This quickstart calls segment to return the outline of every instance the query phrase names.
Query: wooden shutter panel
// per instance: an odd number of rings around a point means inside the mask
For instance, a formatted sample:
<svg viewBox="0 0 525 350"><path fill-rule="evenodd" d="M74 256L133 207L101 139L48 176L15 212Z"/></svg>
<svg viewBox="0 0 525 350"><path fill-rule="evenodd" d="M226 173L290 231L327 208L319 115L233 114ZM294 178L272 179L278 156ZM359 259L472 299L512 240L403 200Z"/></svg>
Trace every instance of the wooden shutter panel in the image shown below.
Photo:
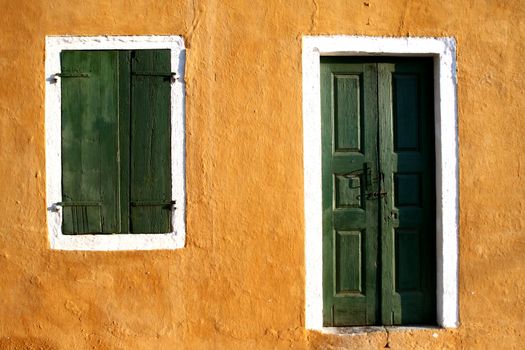
<svg viewBox="0 0 525 350"><path fill-rule="evenodd" d="M117 211L118 205L117 199L119 186L118 175L118 93L117 54L113 51L63 51L61 55L62 115L62 178L63 234L99 233L118 233Z"/></svg>
<svg viewBox="0 0 525 350"><path fill-rule="evenodd" d="M170 50L137 50L131 52L131 92L130 133L130 185L130 233L163 233L171 231L171 142L170 97L171 77Z"/></svg>
<svg viewBox="0 0 525 350"><path fill-rule="evenodd" d="M325 326L363 325L375 324L377 313L377 270L378 200L368 197L378 190L377 113L377 72L375 64L338 64L333 60L323 60L321 66L322 111L323 193L323 295L324 302L323 315Z"/></svg>

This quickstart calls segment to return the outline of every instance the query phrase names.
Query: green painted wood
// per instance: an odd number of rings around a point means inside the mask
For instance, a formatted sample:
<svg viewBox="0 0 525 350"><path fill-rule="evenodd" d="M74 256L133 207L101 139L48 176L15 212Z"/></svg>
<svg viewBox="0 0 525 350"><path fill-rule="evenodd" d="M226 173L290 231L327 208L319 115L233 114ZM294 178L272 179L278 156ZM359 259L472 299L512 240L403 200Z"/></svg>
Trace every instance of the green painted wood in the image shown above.
<svg viewBox="0 0 525 350"><path fill-rule="evenodd" d="M170 149L171 145L170 96L170 77L164 73L170 72L170 50L136 50L131 53L131 102L130 125L130 165L129 169L130 189L130 232L135 233L165 233L171 231L171 155ZM152 204L156 202L160 202L165 204Z"/></svg>
<svg viewBox="0 0 525 350"><path fill-rule="evenodd" d="M394 200L395 206L399 207L402 206L407 206L422 207L422 198L421 173L393 173L394 181L394 187L396 190L394 193L395 197Z"/></svg>
<svg viewBox="0 0 525 350"><path fill-rule="evenodd" d="M395 290L402 293L405 292L418 292L421 288L421 258L420 254L413 254L420 251L420 232L416 229L395 229L394 236L395 248L394 252L395 260L394 258L395 269L394 274L395 278L394 282Z"/></svg>
<svg viewBox="0 0 525 350"><path fill-rule="evenodd" d="M435 226L435 190L432 73L432 59L413 58L394 61L393 63L379 63L378 68L379 75L378 82L379 120L380 170L384 175L383 188L388 194L381 202L381 320L384 325L399 324L433 324L436 319L436 311Z"/></svg>
<svg viewBox="0 0 525 350"><path fill-rule="evenodd" d="M61 55L62 89L61 121L62 125L62 179L63 225L62 229L64 234L115 233L119 231L118 214L118 146L118 90L117 53L109 51L63 51Z"/></svg>
<svg viewBox="0 0 525 350"><path fill-rule="evenodd" d="M378 190L377 171L378 154L377 148L377 73L375 64L345 64L333 63L329 60L321 60L322 116L323 250L323 317L325 326L365 325L377 323L377 287L376 274L378 223L378 200L366 200L366 193Z"/></svg>
<svg viewBox="0 0 525 350"><path fill-rule="evenodd" d="M391 79L391 86L394 92L392 106L395 117L393 121L394 139L394 151L418 151L420 144L420 124L418 107L420 100L418 85L419 78L417 74L404 74L394 73Z"/></svg>
<svg viewBox="0 0 525 350"><path fill-rule="evenodd" d="M394 70L395 64L382 63L378 65L378 85L379 143L380 152L379 170L382 174L381 191L387 193L381 201L379 222L381 223L379 234L381 255L379 256L381 287L380 297L381 303L381 324L388 325L393 325L393 301L392 297L394 276L394 226L390 216L393 211L393 173L397 165L395 156L393 150L392 111L391 84L391 75Z"/></svg>
<svg viewBox="0 0 525 350"><path fill-rule="evenodd" d="M364 289L362 276L364 275L363 270L366 266L363 266L363 255L365 248L363 245L363 231L336 231L335 248L335 293L339 295L346 293L362 294Z"/></svg>
<svg viewBox="0 0 525 350"><path fill-rule="evenodd" d="M323 182L323 316L325 326L421 324L434 324L436 319L435 216L434 135L433 124L432 59L418 58L322 58L321 63L322 152Z"/></svg>
<svg viewBox="0 0 525 350"><path fill-rule="evenodd" d="M346 152L350 151L357 152L361 152L361 139L360 134L362 127L362 119L360 116L360 108L362 108L360 101L360 76L349 74L334 75L334 140L336 152Z"/></svg>
<svg viewBox="0 0 525 350"><path fill-rule="evenodd" d="M344 174L342 175L335 175L334 180L335 180L334 184L335 204L336 208L362 208L363 204L364 192L362 192L362 188L361 181L362 175L358 174Z"/></svg>
<svg viewBox="0 0 525 350"><path fill-rule="evenodd" d="M131 51L123 50L118 52L119 58L119 123L120 175L119 197L120 217L120 233L129 233L130 201L130 123L131 101Z"/></svg>

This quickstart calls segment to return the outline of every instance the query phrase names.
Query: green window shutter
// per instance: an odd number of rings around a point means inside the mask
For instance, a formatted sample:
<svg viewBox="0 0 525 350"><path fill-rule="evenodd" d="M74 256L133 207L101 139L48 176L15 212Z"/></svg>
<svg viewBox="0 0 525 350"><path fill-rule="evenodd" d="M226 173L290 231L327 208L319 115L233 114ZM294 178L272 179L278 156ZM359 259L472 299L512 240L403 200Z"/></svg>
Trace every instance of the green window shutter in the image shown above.
<svg viewBox="0 0 525 350"><path fill-rule="evenodd" d="M368 199L378 190L377 171L378 154L377 149L377 67L372 64L341 64L325 62L321 65L322 112L323 194L323 294L324 303L323 316L325 326L364 325L375 324L377 315L377 269L378 201Z"/></svg>
<svg viewBox="0 0 525 350"><path fill-rule="evenodd" d="M171 77L170 50L137 50L131 52L131 93L129 130L130 128L129 149L130 164L129 169L129 215L130 233L163 233L171 231L171 154L170 150L171 144L170 95Z"/></svg>
<svg viewBox="0 0 525 350"><path fill-rule="evenodd" d="M117 209L118 205L118 168L119 164L118 153L118 87L117 56L116 52L78 51L65 51L61 53L62 115L62 158L63 234L99 233L118 233Z"/></svg>
<svg viewBox="0 0 525 350"><path fill-rule="evenodd" d="M321 58L321 69L323 224L323 316L325 326L379 325L435 323L436 315L435 214L435 190L432 70L432 59L413 58L384 58L380 61L372 58Z"/></svg>
<svg viewBox="0 0 525 350"><path fill-rule="evenodd" d="M384 187L389 194L382 202L381 239L382 261L382 324L410 324L435 323L436 317L435 217L434 124L432 75L433 69L432 59L423 59L406 59L390 64L378 64L379 78L380 160L381 170L384 175Z"/></svg>
<svg viewBox="0 0 525 350"><path fill-rule="evenodd" d="M170 106L171 80L170 50L146 50L122 51L65 51L61 53L62 101L62 178L63 234L110 233L165 233L171 231L171 129Z"/></svg>

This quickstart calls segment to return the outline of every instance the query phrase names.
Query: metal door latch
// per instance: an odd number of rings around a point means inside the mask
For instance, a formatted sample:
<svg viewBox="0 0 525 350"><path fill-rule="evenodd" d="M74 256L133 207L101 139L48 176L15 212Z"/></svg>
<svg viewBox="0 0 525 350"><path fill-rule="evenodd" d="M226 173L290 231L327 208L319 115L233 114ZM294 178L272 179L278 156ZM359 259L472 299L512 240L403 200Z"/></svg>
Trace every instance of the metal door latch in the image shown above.
<svg viewBox="0 0 525 350"><path fill-rule="evenodd" d="M389 192L384 192L378 191L380 192L371 192L366 194L366 198L369 199L385 198L388 193Z"/></svg>

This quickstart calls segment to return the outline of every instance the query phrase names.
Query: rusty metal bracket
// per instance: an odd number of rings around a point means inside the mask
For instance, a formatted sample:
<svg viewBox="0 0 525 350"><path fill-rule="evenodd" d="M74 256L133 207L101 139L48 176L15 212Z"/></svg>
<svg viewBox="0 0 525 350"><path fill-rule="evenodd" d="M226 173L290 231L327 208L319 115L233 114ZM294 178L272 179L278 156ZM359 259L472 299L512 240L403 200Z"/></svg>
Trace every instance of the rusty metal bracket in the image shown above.
<svg viewBox="0 0 525 350"><path fill-rule="evenodd" d="M373 199L384 198L389 193L387 192L383 192L379 191L381 192L372 192L366 193L366 199L370 200Z"/></svg>

